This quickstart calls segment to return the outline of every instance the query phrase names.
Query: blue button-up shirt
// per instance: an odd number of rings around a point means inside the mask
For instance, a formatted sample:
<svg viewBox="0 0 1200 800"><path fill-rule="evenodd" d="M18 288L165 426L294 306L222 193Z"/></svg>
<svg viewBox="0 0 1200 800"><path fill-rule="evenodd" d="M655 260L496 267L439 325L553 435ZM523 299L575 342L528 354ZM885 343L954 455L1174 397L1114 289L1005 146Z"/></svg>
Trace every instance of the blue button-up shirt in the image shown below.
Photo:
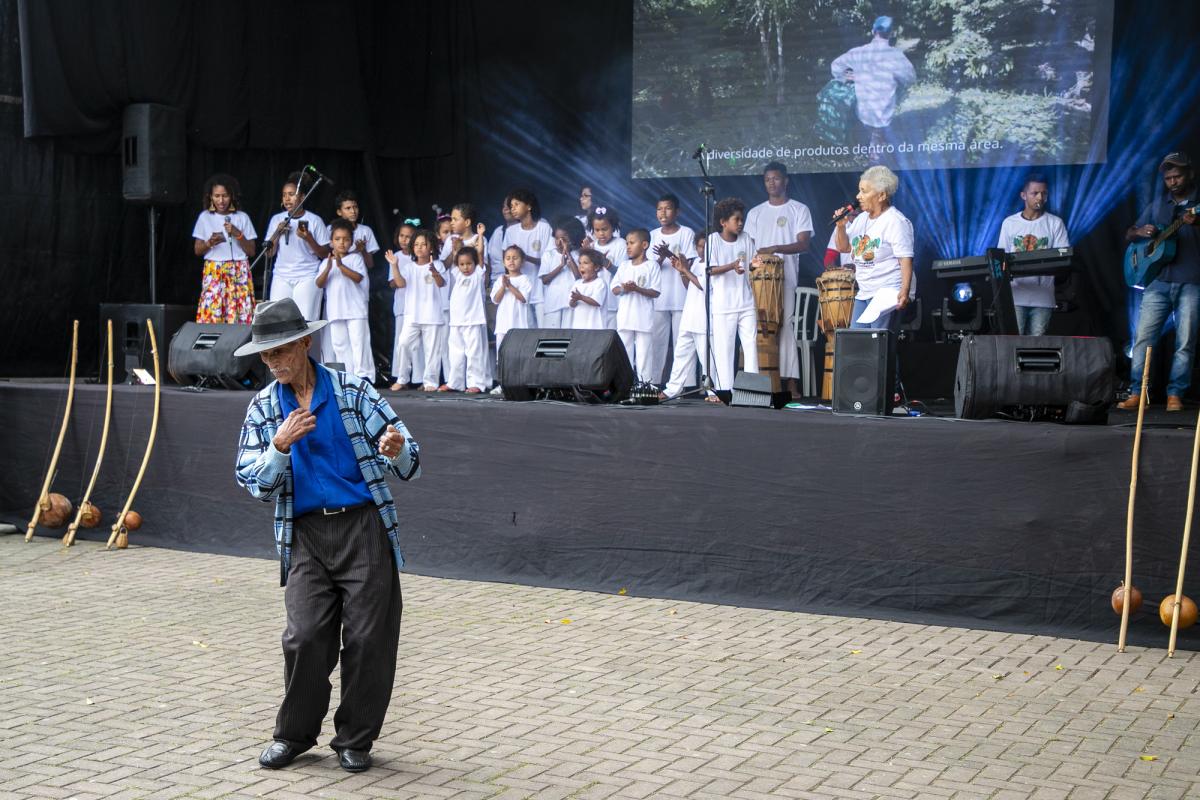
<svg viewBox="0 0 1200 800"><path fill-rule="evenodd" d="M314 365L316 378L309 410L316 416L316 428L291 446L291 456L294 484L294 516L323 508L339 508L372 502L372 496L357 462L354 450L333 397L332 387L328 374ZM299 407L294 391L286 384L277 384L278 401L284 417Z"/></svg>

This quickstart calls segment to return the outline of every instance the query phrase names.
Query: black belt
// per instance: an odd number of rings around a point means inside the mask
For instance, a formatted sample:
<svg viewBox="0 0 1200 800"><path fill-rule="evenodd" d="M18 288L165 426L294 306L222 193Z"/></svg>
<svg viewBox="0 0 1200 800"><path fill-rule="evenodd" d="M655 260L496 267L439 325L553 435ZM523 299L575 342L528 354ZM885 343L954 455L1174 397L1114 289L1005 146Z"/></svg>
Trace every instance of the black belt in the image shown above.
<svg viewBox="0 0 1200 800"><path fill-rule="evenodd" d="M319 508L306 512L300 517L314 516L318 515L325 516L332 516L374 505L373 501L368 501L349 506L333 508Z"/></svg>

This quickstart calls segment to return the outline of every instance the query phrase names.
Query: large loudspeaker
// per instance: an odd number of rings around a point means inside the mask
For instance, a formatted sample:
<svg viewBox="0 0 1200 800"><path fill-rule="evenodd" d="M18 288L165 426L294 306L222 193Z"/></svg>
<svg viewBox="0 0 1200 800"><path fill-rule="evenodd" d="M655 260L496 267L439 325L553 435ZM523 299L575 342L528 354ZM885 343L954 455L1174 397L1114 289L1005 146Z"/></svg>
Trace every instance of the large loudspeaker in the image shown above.
<svg viewBox="0 0 1200 800"><path fill-rule="evenodd" d="M127 382L133 368L141 368L153 375L153 360L146 332L146 320L150 319L154 326L159 349L160 366L165 380L166 354L165 346L179 328L195 317L195 306L152 304L115 303L103 303L99 305L98 372L101 381L106 380L107 364L105 350L106 322L112 319L115 355L114 362L114 383Z"/></svg>
<svg viewBox="0 0 1200 800"><path fill-rule="evenodd" d="M886 329L840 329L835 332L835 356L832 395L832 407L835 412L856 414L887 415L892 411L895 380L892 336Z"/></svg>
<svg viewBox="0 0 1200 800"><path fill-rule="evenodd" d="M635 373L615 330L513 329L506 334L498 355L497 378L503 388L504 398L511 400L532 400L541 389L582 390L606 402L617 402L626 398L635 382Z"/></svg>
<svg viewBox="0 0 1200 800"><path fill-rule="evenodd" d="M257 390L265 384L266 368L258 354L236 358L232 352L251 339L251 326L244 324L216 324L188 322L171 338L169 370L173 380L182 385L207 385L235 389Z"/></svg>
<svg viewBox="0 0 1200 800"><path fill-rule="evenodd" d="M182 109L150 103L129 105L124 110L122 139L123 195L126 200L156 204L181 204L186 198L186 153L185 114Z"/></svg>
<svg viewBox="0 0 1200 800"><path fill-rule="evenodd" d="M960 349L955 386L956 415L961 418L982 419L1006 410L1021 408L1055 412L1051 416L1073 423L1103 423L1107 417L1107 408L1113 398L1113 349L1106 338L1007 336L970 336L963 341Z"/></svg>

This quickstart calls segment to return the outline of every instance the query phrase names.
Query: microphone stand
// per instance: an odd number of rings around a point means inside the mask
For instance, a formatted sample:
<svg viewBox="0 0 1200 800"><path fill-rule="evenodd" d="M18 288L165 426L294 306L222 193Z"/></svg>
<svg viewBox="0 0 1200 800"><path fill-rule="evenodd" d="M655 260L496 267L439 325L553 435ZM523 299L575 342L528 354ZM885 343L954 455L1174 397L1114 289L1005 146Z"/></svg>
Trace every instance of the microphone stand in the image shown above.
<svg viewBox="0 0 1200 800"><path fill-rule="evenodd" d="M292 221L303 215L305 204L313 192L324 180L324 176L318 173L317 179L307 191L303 193L304 200L297 204L288 213L284 221L286 228L290 230ZM279 236L283 231L277 230L269 238L267 246L263 247L249 267L249 272L252 276L254 267L270 251L275 251ZM269 297L269 287L271 270L270 265L277 257L277 254L264 264L263 288L261 300L266 301ZM302 169L300 180L308 173ZM298 194L301 187L297 186Z"/></svg>
<svg viewBox="0 0 1200 800"><path fill-rule="evenodd" d="M702 145L695 157L699 164L704 179L700 191L704 198L704 220L700 230L705 236L705 314L706 320L705 343L705 362L699 389L688 392L683 392L672 399L679 399L695 394L713 391L715 384L712 377L712 320L711 297L711 250L708 240L708 234L704 234L708 227L712 214L712 207L714 203L715 189L711 182L706 165L706 151Z"/></svg>

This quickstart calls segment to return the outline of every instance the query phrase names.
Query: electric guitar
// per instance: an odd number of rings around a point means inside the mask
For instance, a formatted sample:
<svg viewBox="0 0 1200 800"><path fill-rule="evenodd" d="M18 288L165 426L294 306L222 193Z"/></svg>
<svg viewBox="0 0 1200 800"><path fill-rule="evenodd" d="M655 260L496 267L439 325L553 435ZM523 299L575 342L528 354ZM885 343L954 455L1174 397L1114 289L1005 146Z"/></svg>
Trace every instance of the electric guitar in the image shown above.
<svg viewBox="0 0 1200 800"><path fill-rule="evenodd" d="M1184 224L1182 213L1171 224L1161 229L1157 236L1147 240L1129 243L1124 260L1124 271L1126 284L1131 287L1144 288L1152 282L1163 268L1175 257L1177 245L1175 235ZM1200 206L1195 206L1182 212L1195 214L1200 213Z"/></svg>

